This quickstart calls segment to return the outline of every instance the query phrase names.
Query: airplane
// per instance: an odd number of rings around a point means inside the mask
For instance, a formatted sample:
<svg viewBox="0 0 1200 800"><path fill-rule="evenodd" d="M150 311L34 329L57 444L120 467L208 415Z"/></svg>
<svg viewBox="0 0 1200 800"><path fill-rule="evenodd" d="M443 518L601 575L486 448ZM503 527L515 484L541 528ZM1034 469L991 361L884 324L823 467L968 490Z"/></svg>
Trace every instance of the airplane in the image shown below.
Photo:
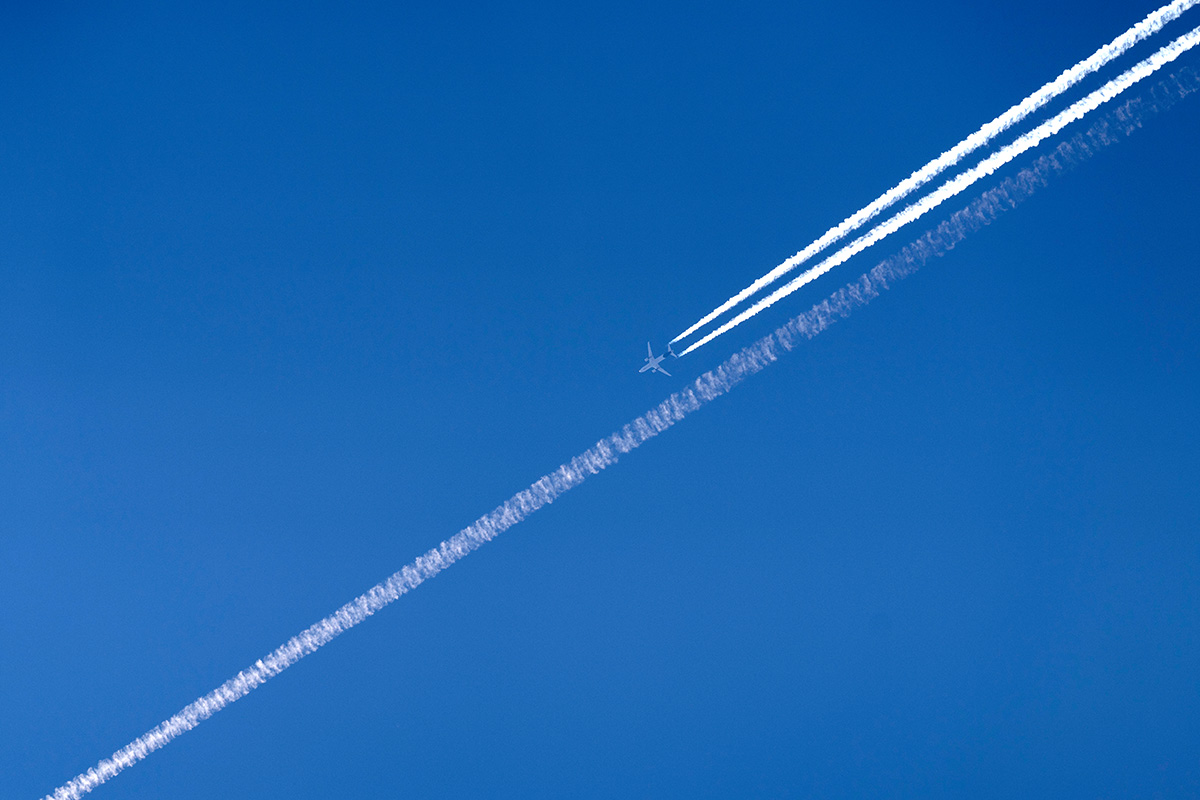
<svg viewBox="0 0 1200 800"><path fill-rule="evenodd" d="M670 377L670 373L661 367L661 363L666 357L666 355L654 356L650 343L647 343L648 353L646 360L647 363L638 372L645 372L648 370L654 372L659 372Z"/></svg>

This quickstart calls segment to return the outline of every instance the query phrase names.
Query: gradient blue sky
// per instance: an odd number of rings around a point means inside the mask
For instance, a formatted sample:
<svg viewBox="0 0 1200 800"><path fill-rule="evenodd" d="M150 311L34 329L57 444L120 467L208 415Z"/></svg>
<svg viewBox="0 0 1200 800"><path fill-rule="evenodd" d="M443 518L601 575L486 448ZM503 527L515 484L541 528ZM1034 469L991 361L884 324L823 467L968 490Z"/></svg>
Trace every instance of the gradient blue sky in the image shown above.
<svg viewBox="0 0 1200 800"><path fill-rule="evenodd" d="M0 649L0 797L37 797L69 779L677 388L924 231L918 223L660 376L637 375L647 337L660 343L896 181L1155 8L1158 2L843 2L827 4L255 4L9 3L0 39ZM1175 797L1200 795L1200 474L1199 101L1192 98L1049 188L855 316L101 789L103 798L328 797Z"/></svg>

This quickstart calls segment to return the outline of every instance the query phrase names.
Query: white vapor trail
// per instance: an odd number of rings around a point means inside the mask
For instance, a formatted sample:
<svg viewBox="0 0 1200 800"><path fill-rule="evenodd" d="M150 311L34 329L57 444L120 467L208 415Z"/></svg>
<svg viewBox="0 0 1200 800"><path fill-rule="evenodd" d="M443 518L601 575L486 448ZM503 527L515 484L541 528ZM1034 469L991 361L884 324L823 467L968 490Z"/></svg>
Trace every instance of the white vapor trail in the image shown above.
<svg viewBox="0 0 1200 800"><path fill-rule="evenodd" d="M1084 60L1078 63L924 166L871 203L858 211L742 290L671 340L673 344L687 337L867 222L935 177L1031 114L1080 81L1123 54L1139 42L1156 33L1200 0L1176 0L1154 12Z"/></svg>
<svg viewBox="0 0 1200 800"><path fill-rule="evenodd" d="M1005 180L911 244L809 310L707 372L645 414L507 500L491 512L280 647L101 762L46 796L45 800L76 800L163 746L399 598L580 483L750 377L850 313L923 265L1020 203L1055 176L1140 128L1145 118L1200 90L1200 76L1188 69L1161 82L1149 99L1131 99L1016 175Z"/></svg>
<svg viewBox="0 0 1200 800"><path fill-rule="evenodd" d="M314 625L112 755L47 796L56 800L78 798L136 763L324 645L432 577L599 471L615 463L620 455L629 452L725 392L776 358L761 348L748 348L641 416L500 505L496 509Z"/></svg>
<svg viewBox="0 0 1200 800"><path fill-rule="evenodd" d="M677 355L686 355L732 329L909 223L917 219L1035 146L1155 72L1200 42L1200 26L1175 40L1061 112L994 153L975 166L957 176L852 242L692 344Z"/></svg>

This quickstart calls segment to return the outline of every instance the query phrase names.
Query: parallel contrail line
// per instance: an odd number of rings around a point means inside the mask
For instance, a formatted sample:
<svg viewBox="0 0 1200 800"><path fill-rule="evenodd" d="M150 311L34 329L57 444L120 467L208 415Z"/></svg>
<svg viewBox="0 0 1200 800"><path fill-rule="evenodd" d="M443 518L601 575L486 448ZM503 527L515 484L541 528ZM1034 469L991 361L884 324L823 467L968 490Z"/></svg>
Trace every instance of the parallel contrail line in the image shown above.
<svg viewBox="0 0 1200 800"><path fill-rule="evenodd" d="M1042 107L1087 76L1095 72L1178 17L1200 0L1177 0L1154 12L1084 60L1078 63L924 166L871 203L855 213L729 299L670 341L671 345L685 338L855 230L947 169L957 164L966 156Z"/></svg>
<svg viewBox="0 0 1200 800"><path fill-rule="evenodd" d="M1111 100L1200 43L1200 26L1172 41L1172 42L1056 115L989 156L977 165L955 177L805 272L692 344L677 355L684 356L736 327L905 225L919 218L950 198L964 191L973 184L1060 131L1067 125L1082 118L1099 106Z"/></svg>
<svg viewBox="0 0 1200 800"><path fill-rule="evenodd" d="M45 800L77 799L133 765L376 612L599 471L732 388L880 294L965 238L1016 206L1057 175L1137 130L1149 116L1171 107L1178 100L1200 90L1200 77L1189 68L1161 82L1147 99L1131 99L1014 176L1006 179L951 217L828 298L725 361L626 426L552 472L398 572L292 639L136 740L46 796Z"/></svg>

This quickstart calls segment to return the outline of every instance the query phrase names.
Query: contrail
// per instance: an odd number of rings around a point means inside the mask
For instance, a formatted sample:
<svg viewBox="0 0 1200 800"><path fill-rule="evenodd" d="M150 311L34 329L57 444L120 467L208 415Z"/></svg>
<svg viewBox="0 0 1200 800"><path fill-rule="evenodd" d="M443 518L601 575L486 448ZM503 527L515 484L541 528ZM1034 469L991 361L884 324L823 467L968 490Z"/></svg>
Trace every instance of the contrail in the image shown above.
<svg viewBox="0 0 1200 800"><path fill-rule="evenodd" d="M695 342L677 355L686 355L732 329L907 224L917 219L1017 157L1101 105L1111 100L1193 47L1200 42L1200 27L1196 27L1061 112L994 153L974 167L960 174L832 255Z"/></svg>
<svg viewBox="0 0 1200 800"><path fill-rule="evenodd" d="M838 319L849 315L855 308L867 304L897 281L909 276L934 257L942 256L971 234L990 224L1006 211L1013 209L1059 175L1087 160L1101 150L1120 141L1140 128L1149 117L1168 109L1186 96L1200 91L1200 74L1188 66L1158 84L1147 96L1129 100L1084 131L1060 144L1051 152L1038 158L1028 167L1008 178L898 252L806 312L794 318L752 348L772 340L785 350L794 349L800 338L811 339Z"/></svg>
<svg viewBox="0 0 1200 800"><path fill-rule="evenodd" d="M868 205L825 233L819 238L738 293L671 340L672 345L690 335L727 311L875 217L884 210L922 186L946 169L957 164L966 156L1025 118L1086 77L1125 53L1137 43L1161 30L1163 26L1177 18L1200 0L1177 0L1154 12L1084 60L1075 65L926 165Z"/></svg>
<svg viewBox="0 0 1200 800"><path fill-rule="evenodd" d="M1131 99L1012 178L1008 178L914 242L811 309L725 361L626 426L510 498L488 514L266 656L109 757L46 796L45 800L77 799L187 731L413 589L594 474L726 392L853 311L917 270L932 257L940 256L1048 183L1053 177L1138 129L1146 119L1200 89L1200 77L1189 68L1161 82L1147 98Z"/></svg>

